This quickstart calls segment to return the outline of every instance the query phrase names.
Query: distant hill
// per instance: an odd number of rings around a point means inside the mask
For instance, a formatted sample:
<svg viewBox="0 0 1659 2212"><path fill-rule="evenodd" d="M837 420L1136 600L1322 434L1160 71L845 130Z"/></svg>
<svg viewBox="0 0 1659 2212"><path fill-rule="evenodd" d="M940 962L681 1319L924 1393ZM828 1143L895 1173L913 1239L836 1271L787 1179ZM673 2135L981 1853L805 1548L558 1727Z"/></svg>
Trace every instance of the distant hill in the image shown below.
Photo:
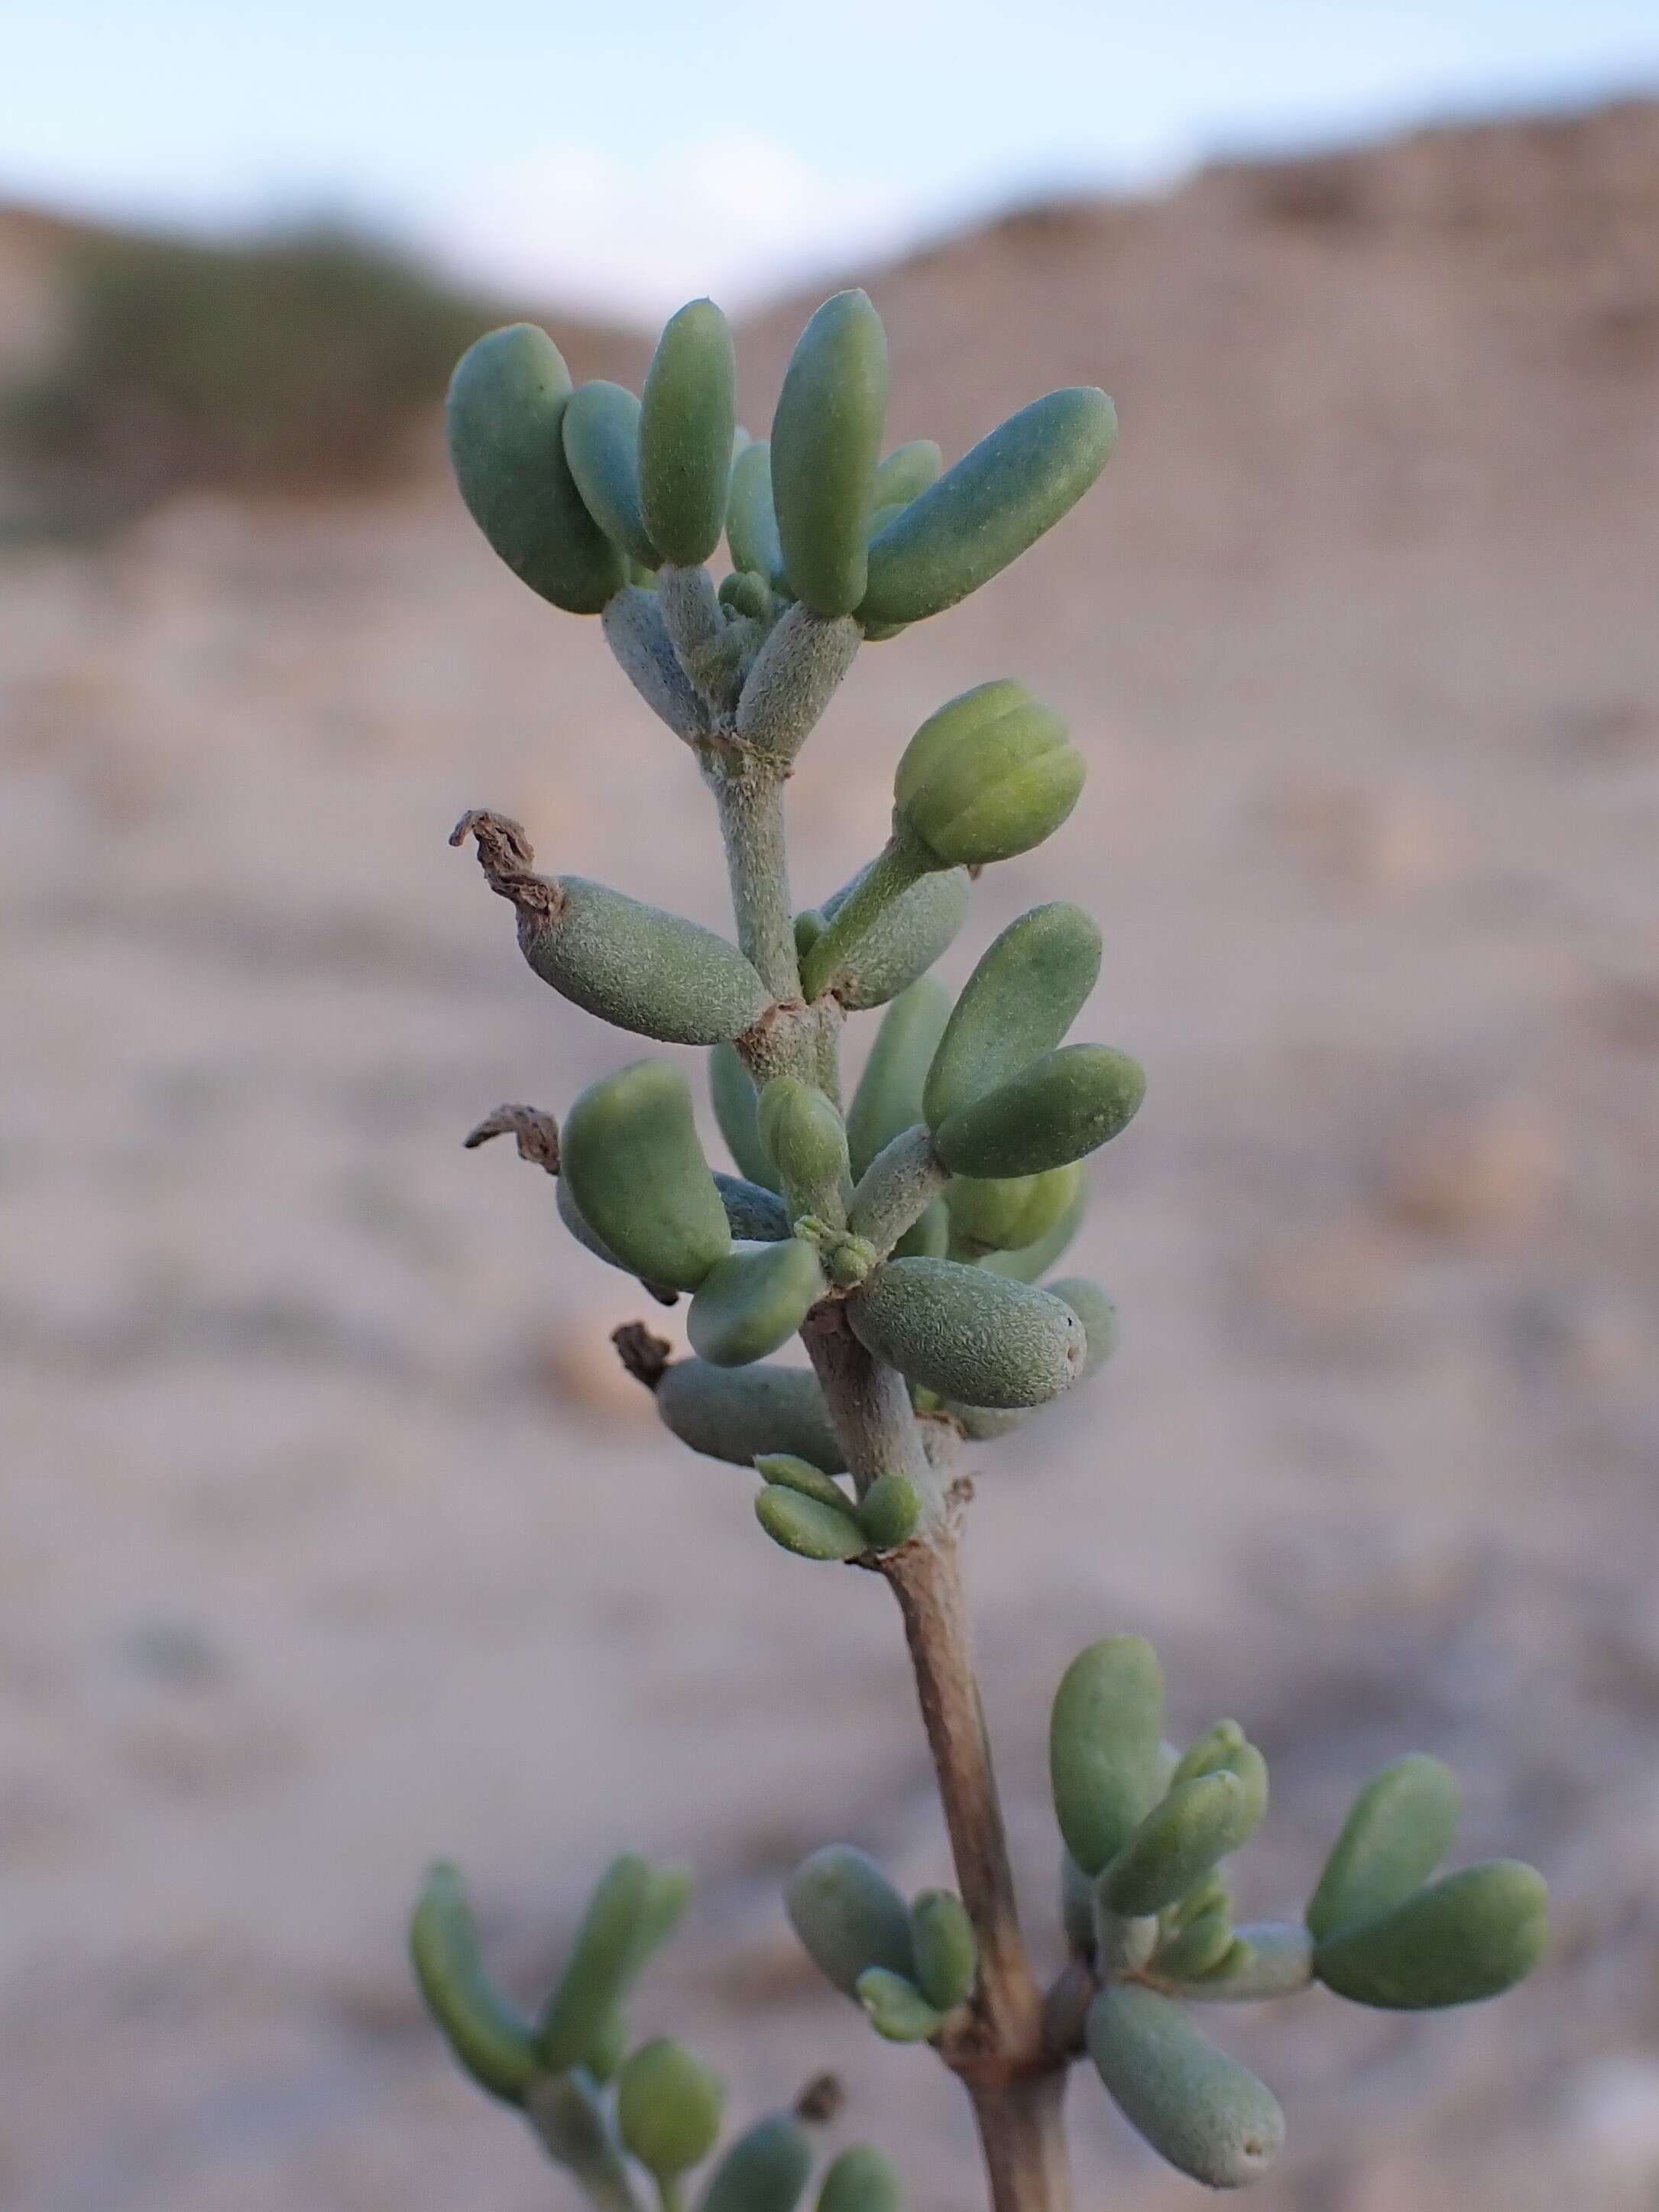
<svg viewBox="0 0 1659 2212"><path fill-rule="evenodd" d="M67 270L76 252L94 242L92 228L35 209L0 204L0 378L8 378L37 363L48 353L61 328Z"/></svg>
<svg viewBox="0 0 1659 2212"><path fill-rule="evenodd" d="M325 226L229 241L92 228L21 209L0 212L0 442L15 481L11 507L49 527L112 523L193 488L241 493L349 493L406 478L424 449L424 434L454 361L480 331L514 316L512 304L456 285L374 238ZM617 331L555 316L551 323L578 376L636 369L641 344Z"/></svg>
<svg viewBox="0 0 1659 2212"><path fill-rule="evenodd" d="M20 357L36 360L61 331L75 267L88 254L142 235L117 226L98 224L29 204L0 202L0 376L9 373ZM504 319L525 314L546 323L579 376L632 374L636 381L647 350L637 332L538 303L502 301L498 310Z"/></svg>
<svg viewBox="0 0 1659 2212"><path fill-rule="evenodd" d="M894 435L936 434L953 455L1036 390L1068 380L1103 384L1115 397L1126 430L1110 498L1085 503L1076 528L1161 546L1272 559L1260 533L1270 523L1276 544L1339 532L1373 540L1406 539L1479 508L1489 520L1630 500L1633 471L1659 477L1659 101L1642 101L1576 114L1436 128L1348 152L1211 167L1163 200L1060 202L1024 208L877 274L870 286L891 335ZM757 416L811 301L790 301L750 330L741 357Z"/></svg>
<svg viewBox="0 0 1659 2212"><path fill-rule="evenodd" d="M1337 532L1358 542L1398 543L1474 514L1522 528L1528 516L1620 505L1659 473L1653 430L1659 370L1659 101L1630 101L1581 113L1443 126L1338 154L1212 165L1164 198L1059 201L1022 207L883 270L848 272L869 285L888 322L893 353L895 436L936 434L953 455L1032 392L1060 381L1102 382L1116 398L1127 434L1110 501L1090 502L1079 531L1129 532L1144 550L1259 561ZM50 354L70 307L73 272L118 237L39 210L0 207L0 381ZM762 433L789 344L826 283L750 320L741 352L745 420ZM532 313L552 331L578 377L610 374L638 383L647 348L636 332L505 301L484 319Z"/></svg>

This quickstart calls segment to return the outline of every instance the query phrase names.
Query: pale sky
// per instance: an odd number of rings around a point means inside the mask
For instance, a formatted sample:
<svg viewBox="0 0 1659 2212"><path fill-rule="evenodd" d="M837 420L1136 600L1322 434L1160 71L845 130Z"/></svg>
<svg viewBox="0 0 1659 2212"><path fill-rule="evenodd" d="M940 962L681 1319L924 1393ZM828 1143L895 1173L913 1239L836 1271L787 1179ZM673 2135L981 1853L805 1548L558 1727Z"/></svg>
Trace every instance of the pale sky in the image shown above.
<svg viewBox="0 0 1659 2212"><path fill-rule="evenodd" d="M1426 118L1659 89L1659 0L784 0L769 10L758 0L0 0L0 197L206 228L328 212L372 222L514 293L647 319L703 290L736 308L803 276L873 260L965 216L1043 190L1160 185L1210 154L1326 143Z"/></svg>

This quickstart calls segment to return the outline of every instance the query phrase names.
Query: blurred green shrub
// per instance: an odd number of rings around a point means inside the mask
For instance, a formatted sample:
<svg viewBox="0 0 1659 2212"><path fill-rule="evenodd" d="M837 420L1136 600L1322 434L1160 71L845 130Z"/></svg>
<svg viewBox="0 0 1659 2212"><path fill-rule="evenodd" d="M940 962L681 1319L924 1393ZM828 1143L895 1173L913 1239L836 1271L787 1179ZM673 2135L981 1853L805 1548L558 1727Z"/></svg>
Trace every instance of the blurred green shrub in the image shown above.
<svg viewBox="0 0 1659 2212"><path fill-rule="evenodd" d="M5 398L4 433L16 456L114 508L131 507L195 485L246 491L357 488L394 480L409 461L412 422L441 401L454 358L500 312L451 290L392 249L337 228L317 228L234 245L151 237L103 238L80 249L70 264L64 335L55 358Z"/></svg>

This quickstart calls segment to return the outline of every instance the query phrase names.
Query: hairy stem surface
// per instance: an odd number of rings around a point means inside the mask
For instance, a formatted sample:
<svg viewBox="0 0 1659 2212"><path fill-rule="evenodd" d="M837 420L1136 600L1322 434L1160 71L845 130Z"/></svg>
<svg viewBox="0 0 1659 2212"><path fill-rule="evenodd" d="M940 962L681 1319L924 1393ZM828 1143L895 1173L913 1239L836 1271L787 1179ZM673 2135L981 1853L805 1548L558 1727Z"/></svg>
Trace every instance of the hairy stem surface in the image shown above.
<svg viewBox="0 0 1659 2212"><path fill-rule="evenodd" d="M920 1123L893 1139L870 1165L854 1192L851 1219L854 1231L884 1255L912 1227L928 1205L943 1193L950 1175L934 1154L929 1131Z"/></svg>
<svg viewBox="0 0 1659 2212"><path fill-rule="evenodd" d="M824 1301L802 1330L860 1498L880 1474L905 1474L918 1486L927 1508L920 1534L880 1562L899 1604L960 1889L978 1938L979 1978L964 2025L940 2044L943 2059L963 2080L974 2106L994 2212L1069 2212L1070 2186L1060 2113L1065 2065L1045 2041L1042 2002L1019 1926L1006 1832L976 1680L954 1526L902 1376L877 1360L855 1337L841 1304ZM788 883L781 775L752 753L708 744L703 765L720 809L739 944L781 1007L799 1003L802 991ZM832 1092L824 1036L814 1031L801 1073ZM915 873L878 862L870 873L890 897ZM757 1072L768 1055L749 1039L738 1042ZM865 903L878 910L866 879Z"/></svg>
<svg viewBox="0 0 1659 2212"><path fill-rule="evenodd" d="M784 824L782 775L775 767L733 747L707 746L704 772L715 797L724 840L739 947L755 967L775 1001L793 1003L801 1000L800 978L795 945Z"/></svg>

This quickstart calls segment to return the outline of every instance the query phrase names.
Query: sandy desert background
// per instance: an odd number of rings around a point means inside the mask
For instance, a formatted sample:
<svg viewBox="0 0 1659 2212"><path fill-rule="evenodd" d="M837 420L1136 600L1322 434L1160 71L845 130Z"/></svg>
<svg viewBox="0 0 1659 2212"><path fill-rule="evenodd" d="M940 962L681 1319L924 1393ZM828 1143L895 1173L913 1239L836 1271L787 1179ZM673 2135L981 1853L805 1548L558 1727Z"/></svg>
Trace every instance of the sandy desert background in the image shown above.
<svg viewBox="0 0 1659 2212"><path fill-rule="evenodd" d="M1124 1627L1160 1640L1182 1728L1237 1712L1273 1759L1274 1815L1241 1874L1248 1906L1295 1909L1353 1787L1398 1750L1440 1752L1468 1784L1467 1850L1533 1856L1555 1887L1557 1937L1545 1972L1498 2008L1404 2023L1316 1996L1223 2028L1281 2091L1291 2142L1261 2212L1623 2211L1659 2205L1659 106L1433 131L1340 156L1210 169L1162 202L1034 207L873 276L894 345L894 437L936 434L951 455L1041 388L1098 380L1117 398L1124 438L1102 486L1041 549L961 611L864 653L793 787L799 897L823 896L876 847L891 757L922 715L969 683L1018 673L1068 712L1092 773L1067 832L981 881L952 979L1017 910L1064 894L1100 916L1108 961L1085 1027L1144 1059L1147 1108L1102 1160L1081 1261L1121 1302L1126 1341L1102 1382L977 1466L969 1559L985 1679L1035 1942L1056 1956L1041 1744L1048 1696L1077 1646ZM797 1955L776 1899L781 1874L819 1840L860 1841L915 1887L949 1872L890 1605L878 1584L786 1561L757 1532L744 1476L674 1448L606 1343L642 1300L564 1239L544 1178L461 1134L501 1099L563 1106L622 1047L519 963L508 918L445 834L473 804L523 817L542 856L718 924L723 896L712 821L689 761L620 683L593 624L552 615L496 566L442 476L436 432L408 486L348 503L187 498L95 539L17 536L0 551L4 951L9 1075L0 1106L0 1311L8 1446L0 1497L0 2201L23 2212L525 2212L576 2201L517 2127L453 2076L410 1990L402 1925L423 1863L453 1852L470 1871L503 1978L535 1992L603 1860L624 1844L696 1863L701 1899L635 2016L699 2039L748 2115L833 2064L855 2130L900 2154L920 2212L978 2201L967 2119L927 2053L889 2054ZM1071 2090L1082 2208L1191 2202L1079 2075ZM62 241L20 214L0 223L0 310L15 345L51 325ZM805 302L741 333L749 420L763 422ZM580 371L637 374L634 341L559 326Z"/></svg>

